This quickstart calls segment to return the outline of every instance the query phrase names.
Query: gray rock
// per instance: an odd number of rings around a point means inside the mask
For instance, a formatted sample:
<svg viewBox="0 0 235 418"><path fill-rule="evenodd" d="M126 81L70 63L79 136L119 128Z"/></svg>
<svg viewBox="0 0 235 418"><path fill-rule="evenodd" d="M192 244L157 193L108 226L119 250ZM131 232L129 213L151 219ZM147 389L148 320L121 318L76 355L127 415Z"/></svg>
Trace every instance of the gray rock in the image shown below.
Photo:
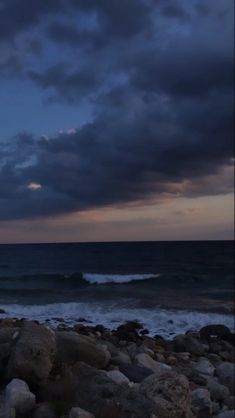
<svg viewBox="0 0 235 418"><path fill-rule="evenodd" d="M5 397L4 401L5 405L6 417L11 416L13 410L15 410L16 415L26 415L30 413L34 409L36 404L36 400L35 396L29 389L27 383L22 380L18 379L13 379L6 387L5 393Z"/></svg>
<svg viewBox="0 0 235 418"><path fill-rule="evenodd" d="M118 365L118 366L127 364L131 364L131 360L129 355L128 354L121 351L111 357L111 360L112 364Z"/></svg>
<svg viewBox="0 0 235 418"><path fill-rule="evenodd" d="M199 388L192 391L191 395L192 399L192 410L196 417L201 418L209 418L212 414L212 402L210 398L210 394L208 390L203 388Z"/></svg>
<svg viewBox="0 0 235 418"><path fill-rule="evenodd" d="M187 418L191 417L191 411L190 409L191 403L189 387L189 383L186 377L171 371L160 374L154 374L145 379L140 385L139 390L150 400L154 402L156 409L157 413L157 417L162 418L177 418L182 417Z"/></svg>
<svg viewBox="0 0 235 418"><path fill-rule="evenodd" d="M148 354L144 353L139 353L135 358L136 363L138 366L145 367L153 371L154 373L161 374L162 372L171 371L172 369L170 366L160 362L158 362L152 359Z"/></svg>
<svg viewBox="0 0 235 418"><path fill-rule="evenodd" d="M131 365L126 364L128 365L121 365L119 368L122 373L129 378L129 380L135 383L139 383L143 381L144 379L154 373L153 372L153 371L149 369L148 368L130 364Z"/></svg>
<svg viewBox="0 0 235 418"><path fill-rule="evenodd" d="M216 368L216 373L219 378L220 382L224 385L228 387L232 395L234 392L234 374L235 372L234 363L227 362L223 362L218 366Z"/></svg>
<svg viewBox="0 0 235 418"><path fill-rule="evenodd" d="M108 377L114 382L118 384L129 384L130 382L130 381L123 373L118 370L113 370L105 372Z"/></svg>
<svg viewBox="0 0 235 418"><path fill-rule="evenodd" d="M69 418L95 418L94 415L87 411L85 411L85 410L78 407L73 407L75 408L72 408L69 414Z"/></svg>
<svg viewBox="0 0 235 418"><path fill-rule="evenodd" d="M209 391L211 395L211 398L216 401L222 401L227 398L229 397L229 389L225 386L216 381L215 378L210 378L207 380L207 384L206 386Z"/></svg>
<svg viewBox="0 0 235 418"><path fill-rule="evenodd" d="M57 418L49 403L45 403L47 402L37 405L37 406L33 416L33 418Z"/></svg>
<svg viewBox="0 0 235 418"><path fill-rule="evenodd" d="M29 321L24 323L17 340L12 350L7 369L8 377L11 378L17 377L22 379L29 383L37 383L47 379L51 370L56 350L55 339L54 335L51 330L48 329L44 326Z"/></svg>
<svg viewBox="0 0 235 418"><path fill-rule="evenodd" d="M57 349L57 360L63 363L74 363L78 361L82 361L88 364L97 368L104 368L109 362L111 356L105 345L96 344L95 340L89 337L77 334L76 332L61 331L56 333Z"/></svg>
<svg viewBox="0 0 235 418"><path fill-rule="evenodd" d="M220 413L217 417L218 418L234 418L235 414L235 410L232 410L228 411L224 411Z"/></svg>
<svg viewBox="0 0 235 418"><path fill-rule="evenodd" d="M199 374L211 376L214 374L215 370L215 368L211 362L206 358L202 357L203 358L200 358L198 362L194 365L193 370L197 372Z"/></svg>
<svg viewBox="0 0 235 418"><path fill-rule="evenodd" d="M232 396L228 396L224 401L224 405L225 405L231 410L235 409L235 398L232 394Z"/></svg>
<svg viewBox="0 0 235 418"><path fill-rule="evenodd" d="M179 335L174 338L173 343L174 351L177 352L188 352L191 354L198 356L203 356L206 350L205 345L200 342L197 338L191 335Z"/></svg>

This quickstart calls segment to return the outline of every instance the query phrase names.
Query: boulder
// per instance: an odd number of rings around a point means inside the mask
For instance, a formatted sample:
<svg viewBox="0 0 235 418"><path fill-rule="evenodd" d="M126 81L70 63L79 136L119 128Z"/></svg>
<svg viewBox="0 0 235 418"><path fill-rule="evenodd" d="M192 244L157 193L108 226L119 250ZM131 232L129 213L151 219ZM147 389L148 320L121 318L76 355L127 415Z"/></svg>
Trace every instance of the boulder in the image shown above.
<svg viewBox="0 0 235 418"><path fill-rule="evenodd" d="M210 398L210 394L208 390L203 388L197 388L191 392L192 402L192 410L196 417L201 418L208 418L213 415L212 414L212 402Z"/></svg>
<svg viewBox="0 0 235 418"><path fill-rule="evenodd" d="M235 380L234 374L235 370L234 365L234 363L227 362L223 362L218 366L216 368L216 373L218 377L220 382L224 385L228 387L232 395L234 392L234 378Z"/></svg>
<svg viewBox="0 0 235 418"><path fill-rule="evenodd" d="M130 382L130 381L123 373L118 370L113 370L105 372L108 377L114 382L118 384L125 384L123 383L129 384Z"/></svg>
<svg viewBox="0 0 235 418"><path fill-rule="evenodd" d="M6 418L12 414L12 410L14 410L16 415L26 415L33 411L35 407L36 403L36 399L34 394L29 390L27 383L22 380L18 379L14 379L6 386L4 403L5 403Z"/></svg>
<svg viewBox="0 0 235 418"><path fill-rule="evenodd" d="M200 333L200 337L201 339L206 341L210 341L216 338L220 338L222 339L227 336L231 334L231 332L229 328L224 325L219 325L221 324L215 325L216 324L212 325L208 325L201 328Z"/></svg>
<svg viewBox="0 0 235 418"><path fill-rule="evenodd" d="M61 331L56 333L57 351L57 361L64 363L73 364L77 362L77 361L81 361L86 363L97 368L102 368L106 367L110 360L110 354L106 347L106 346L96 343L95 340L87 336L81 335L71 331Z"/></svg>
<svg viewBox="0 0 235 418"><path fill-rule="evenodd" d="M36 384L47 379L52 368L56 347L54 333L46 327L29 321L24 323L20 331L18 339L12 349L8 365L7 373L9 378L17 377L22 379L29 383Z"/></svg>
<svg viewBox="0 0 235 418"><path fill-rule="evenodd" d="M217 401L222 401L229 397L229 389L225 386L216 381L214 377L213 379L212 377L208 379L207 382L206 388L209 390L212 400Z"/></svg>
<svg viewBox="0 0 235 418"><path fill-rule="evenodd" d="M34 413L33 418L57 418L50 404L45 402L44 403L38 404Z"/></svg>
<svg viewBox="0 0 235 418"><path fill-rule="evenodd" d="M203 358L200 358L198 362L194 365L193 370L197 372L199 374L211 376L214 374L215 370L215 368L211 362L206 358L202 357Z"/></svg>
<svg viewBox="0 0 235 418"><path fill-rule="evenodd" d="M173 343L173 348L175 352L188 352L196 356L202 356L205 352L205 346L195 337L189 334L190 335L179 335L174 338Z"/></svg>
<svg viewBox="0 0 235 418"><path fill-rule="evenodd" d="M111 360L112 364L120 366L120 365L131 364L131 360L129 355L126 353L121 351L111 357Z"/></svg>
<svg viewBox="0 0 235 418"><path fill-rule="evenodd" d="M73 407L75 408L72 408L69 414L69 418L95 418L94 415L87 411L85 411L85 410L78 407Z"/></svg>
<svg viewBox="0 0 235 418"><path fill-rule="evenodd" d="M142 381L147 377L154 373L153 372L151 369L144 367L143 367L136 365L131 365L126 364L128 365L122 365L119 367L120 371L132 382L137 383L143 382Z"/></svg>
<svg viewBox="0 0 235 418"><path fill-rule="evenodd" d="M170 371L171 369L171 367L170 366L160 362L153 360L148 354L144 353L139 353L135 358L136 363L138 366L145 367L151 370L155 373L160 374L163 372Z"/></svg>
<svg viewBox="0 0 235 418"><path fill-rule="evenodd" d="M189 387L189 383L186 377L178 374L174 372L168 372L166 373L162 373L162 375L154 374L145 379L140 385L140 392L144 394L148 399L154 402L157 411L156 415L160 418L186 418L191 417L191 403Z"/></svg>
<svg viewBox="0 0 235 418"><path fill-rule="evenodd" d="M232 410L228 411L224 411L220 413L217 417L218 418L234 418L235 414L235 410Z"/></svg>

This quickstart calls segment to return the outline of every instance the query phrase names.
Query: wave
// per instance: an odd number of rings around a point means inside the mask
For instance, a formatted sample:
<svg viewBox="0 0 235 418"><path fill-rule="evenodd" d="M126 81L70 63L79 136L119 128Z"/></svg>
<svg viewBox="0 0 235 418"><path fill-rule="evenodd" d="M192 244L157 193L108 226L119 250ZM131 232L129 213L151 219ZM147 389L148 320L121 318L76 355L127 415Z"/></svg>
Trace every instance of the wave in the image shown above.
<svg viewBox="0 0 235 418"><path fill-rule="evenodd" d="M129 320L139 320L149 331L151 335L159 334L166 338L172 338L176 335L184 333L189 330L198 330L205 325L214 324L222 324L227 325L232 331L234 327L234 320L233 315L184 311L182 310L168 310L159 308L151 309L140 308L142 309L131 308L129 301L124 300L120 304L112 304L80 303L76 302L70 303L56 303L40 305L20 305L16 304L10 305L0 305L7 312L0 317L5 317L9 316L19 318L38 320L41 322L45 322L49 320L52 325L56 326L60 322L59 318L63 318L63 321L68 325L72 325L82 321L81 317L85 319L88 325L92 325L101 324L110 329L115 329L121 324Z"/></svg>
<svg viewBox="0 0 235 418"><path fill-rule="evenodd" d="M88 282L92 284L104 284L113 283L120 284L133 282L140 281L148 280L156 278L160 276L159 274L125 274L101 274L87 273L83 273L83 278Z"/></svg>
<svg viewBox="0 0 235 418"><path fill-rule="evenodd" d="M53 289L90 286L91 285L118 284L122 284L134 282L141 282L152 279L154 280L161 275L157 274L106 274L84 273L74 273L72 274L48 274L26 275L22 275L11 277L0 277L0 290L25 290L29 289L33 290Z"/></svg>

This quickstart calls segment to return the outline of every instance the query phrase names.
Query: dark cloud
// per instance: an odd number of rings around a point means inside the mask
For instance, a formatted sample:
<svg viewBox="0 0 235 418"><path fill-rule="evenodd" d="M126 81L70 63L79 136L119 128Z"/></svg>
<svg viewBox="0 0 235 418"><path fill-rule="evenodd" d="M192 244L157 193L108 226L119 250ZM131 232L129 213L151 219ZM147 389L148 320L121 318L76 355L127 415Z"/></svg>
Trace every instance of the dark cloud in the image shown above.
<svg viewBox="0 0 235 418"><path fill-rule="evenodd" d="M35 10L26 0L19 2L29 6L27 18L18 21L13 13L12 26L4 31L12 36L25 29L53 11L53 19L44 25L45 32L59 52L57 56L47 56L46 62L27 70L25 74L42 89L54 92L58 101L65 100L74 103L78 100L88 99L94 108L94 119L75 132L39 139L25 134L17 137L10 143L0 143L0 219L6 219L54 215L110 205L122 204L160 197L167 193L174 195L194 196L229 192L232 183L211 187L215 175L231 164L233 153L232 69L233 65L232 31L230 18L232 1L226 9L221 0L215 0L213 10L211 0L204 0L208 8L201 9L199 1L161 1L141 0L115 1L71 0L67 2L48 2L47 6L40 7L41 2L35 2ZM66 5L66 19L56 15ZM11 7L5 4L0 13L6 12ZM11 1L10 5L20 6L18 2ZM39 187L29 187L31 183Z"/></svg>

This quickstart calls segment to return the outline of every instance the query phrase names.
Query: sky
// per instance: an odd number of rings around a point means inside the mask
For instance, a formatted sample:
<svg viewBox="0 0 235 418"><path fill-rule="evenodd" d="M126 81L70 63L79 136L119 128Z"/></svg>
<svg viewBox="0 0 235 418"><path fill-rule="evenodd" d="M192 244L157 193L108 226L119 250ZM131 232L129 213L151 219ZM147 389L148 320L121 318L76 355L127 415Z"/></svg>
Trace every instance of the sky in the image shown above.
<svg viewBox="0 0 235 418"><path fill-rule="evenodd" d="M233 0L0 0L0 243L156 240L196 240L233 239L234 208L233 143L233 29Z"/></svg>

